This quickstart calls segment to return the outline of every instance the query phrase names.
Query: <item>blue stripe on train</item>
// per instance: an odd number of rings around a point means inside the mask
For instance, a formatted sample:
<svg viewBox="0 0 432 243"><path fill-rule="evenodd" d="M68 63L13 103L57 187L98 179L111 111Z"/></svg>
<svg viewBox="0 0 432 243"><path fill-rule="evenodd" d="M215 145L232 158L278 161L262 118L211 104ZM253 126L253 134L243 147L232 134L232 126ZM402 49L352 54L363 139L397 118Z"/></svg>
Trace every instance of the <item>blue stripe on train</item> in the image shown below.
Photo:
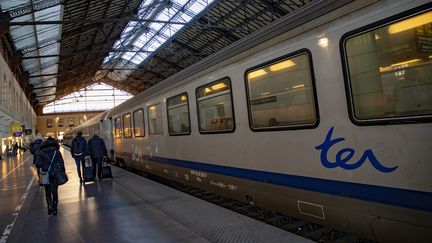
<svg viewBox="0 0 432 243"><path fill-rule="evenodd" d="M151 161L198 170L251 180L261 182L290 187L324 193L364 200L420 210L432 212L432 193L387 187L331 180L284 174L245 169L216 165L167 158L159 157L153 157L145 156L144 159Z"/></svg>

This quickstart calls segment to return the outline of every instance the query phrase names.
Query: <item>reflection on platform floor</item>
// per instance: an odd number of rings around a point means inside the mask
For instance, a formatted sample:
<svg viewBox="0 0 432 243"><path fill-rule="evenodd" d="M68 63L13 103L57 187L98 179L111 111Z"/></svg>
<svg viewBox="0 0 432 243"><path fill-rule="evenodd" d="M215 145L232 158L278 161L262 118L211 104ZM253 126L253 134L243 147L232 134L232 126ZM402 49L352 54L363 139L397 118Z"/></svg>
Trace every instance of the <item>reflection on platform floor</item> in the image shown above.
<svg viewBox="0 0 432 243"><path fill-rule="evenodd" d="M0 225L6 232L8 227L13 221L13 226L7 234L6 242L24 242L34 243L41 242L45 243L50 242L74 243L79 242L307 242L308 240L209 203L116 167L112 167L114 178L81 185L77 176L75 163L68 150L61 148L61 152L64 156L69 182L59 188L59 203L57 216L48 216L44 196L43 187L38 187L31 157L28 153L2 162L2 175L0 185L4 190L0 192L1 199L0 206ZM20 202L22 203L19 214L13 215ZM22 200L25 193L26 199Z"/></svg>

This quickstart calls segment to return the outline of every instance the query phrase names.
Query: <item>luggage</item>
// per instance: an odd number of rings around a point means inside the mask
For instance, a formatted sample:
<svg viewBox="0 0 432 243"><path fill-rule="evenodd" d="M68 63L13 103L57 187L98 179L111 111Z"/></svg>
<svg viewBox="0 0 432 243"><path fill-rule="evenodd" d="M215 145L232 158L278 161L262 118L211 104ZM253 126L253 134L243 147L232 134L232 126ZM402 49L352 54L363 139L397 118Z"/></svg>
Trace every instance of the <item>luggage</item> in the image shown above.
<svg viewBox="0 0 432 243"><path fill-rule="evenodd" d="M101 174L101 178L112 178L112 173L111 168L106 161L103 161L102 163ZM106 166L103 165L107 164L106 165Z"/></svg>
<svg viewBox="0 0 432 243"><path fill-rule="evenodd" d="M83 181L85 182L94 181L95 179L92 165L90 156L87 156L84 158L85 162L83 166Z"/></svg>

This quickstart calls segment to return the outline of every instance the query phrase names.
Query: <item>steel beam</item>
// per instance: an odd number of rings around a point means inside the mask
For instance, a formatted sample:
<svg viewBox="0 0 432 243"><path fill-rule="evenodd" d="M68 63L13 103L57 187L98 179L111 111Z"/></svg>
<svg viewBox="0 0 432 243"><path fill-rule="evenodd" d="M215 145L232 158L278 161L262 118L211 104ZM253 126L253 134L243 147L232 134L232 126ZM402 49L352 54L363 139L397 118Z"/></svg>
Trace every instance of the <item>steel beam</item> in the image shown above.
<svg viewBox="0 0 432 243"><path fill-rule="evenodd" d="M54 88L58 87L55 85L53 86L47 86L34 88L32 89L33 91L36 90L43 89Z"/></svg>
<svg viewBox="0 0 432 243"><path fill-rule="evenodd" d="M33 56L23 57L21 58L22 60L27 59L44 58L57 57L68 57L77 56L82 53L96 53L123 52L142 53L153 53L153 51L138 50L136 51L124 49L105 49L100 50L83 50L75 52L70 54L63 55L57 54L59 55L51 55Z"/></svg>
<svg viewBox="0 0 432 243"><path fill-rule="evenodd" d="M26 47L19 50L22 54L24 54L43 48L49 46L58 42L62 39L60 38L53 38L51 39L43 40L37 44L31 45Z"/></svg>
<svg viewBox="0 0 432 243"><path fill-rule="evenodd" d="M82 19L73 19L57 21L37 21L15 22L10 22L0 21L0 26L15 26L38 25L57 25L74 24L78 24L92 25L108 23L123 22L127 22L132 21L137 22L158 23L165 24L182 25L195 26L199 26L207 28L213 28L231 30L244 30L241 28L235 28L217 25L212 25L208 23L204 24L197 23L172 21L167 21L152 19L142 19L128 16L123 18L111 18L90 20Z"/></svg>
<svg viewBox="0 0 432 243"><path fill-rule="evenodd" d="M45 97L54 96L57 94L53 93L55 94L50 94L40 95L36 95L35 98L40 98Z"/></svg>
<svg viewBox="0 0 432 243"><path fill-rule="evenodd" d="M56 76L59 74L57 73L50 73L52 74L48 74L36 75L31 75L27 78L34 78L41 77L52 76Z"/></svg>
<svg viewBox="0 0 432 243"><path fill-rule="evenodd" d="M10 19L10 20L39 11L63 4L64 0L46 0L42 1L39 1L35 3L26 5L24 6L9 10L6 13Z"/></svg>

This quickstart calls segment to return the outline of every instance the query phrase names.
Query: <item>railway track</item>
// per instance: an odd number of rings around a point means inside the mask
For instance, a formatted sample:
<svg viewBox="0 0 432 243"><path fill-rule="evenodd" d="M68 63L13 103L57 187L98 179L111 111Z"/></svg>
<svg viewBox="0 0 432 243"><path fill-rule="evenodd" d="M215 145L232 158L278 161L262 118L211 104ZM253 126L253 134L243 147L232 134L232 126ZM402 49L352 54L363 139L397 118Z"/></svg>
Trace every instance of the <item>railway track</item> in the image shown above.
<svg viewBox="0 0 432 243"><path fill-rule="evenodd" d="M222 196L218 194L187 185L174 181L163 178L159 176L134 170L129 170L132 172L148 178L152 180L209 202L258 220L295 234L320 243L377 243L374 241L367 239L348 233L317 224L305 221L301 219L278 213L243 202Z"/></svg>

